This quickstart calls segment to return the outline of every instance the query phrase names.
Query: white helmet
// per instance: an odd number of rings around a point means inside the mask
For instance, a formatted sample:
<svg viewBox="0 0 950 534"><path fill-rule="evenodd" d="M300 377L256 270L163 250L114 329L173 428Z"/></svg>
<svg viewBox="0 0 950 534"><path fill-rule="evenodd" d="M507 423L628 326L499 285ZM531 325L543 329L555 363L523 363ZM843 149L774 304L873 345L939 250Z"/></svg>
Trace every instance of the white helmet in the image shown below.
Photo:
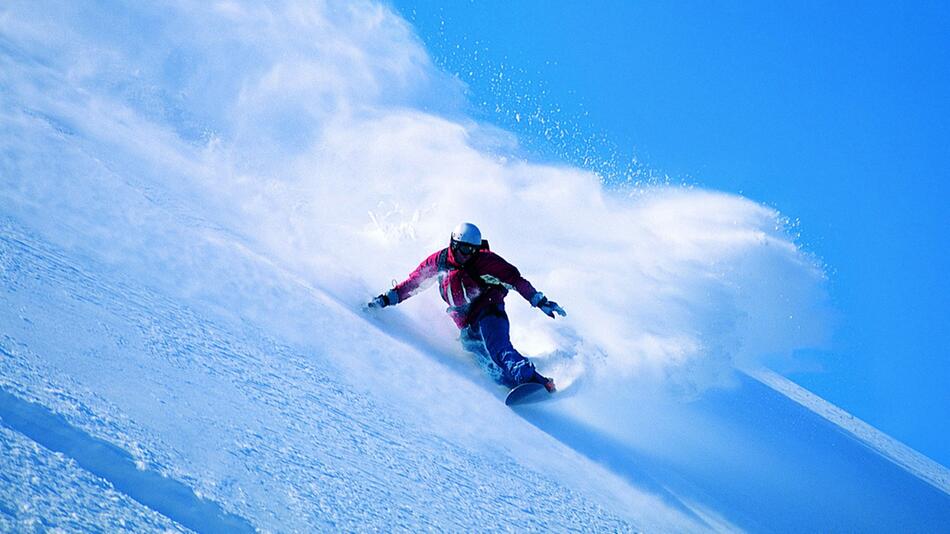
<svg viewBox="0 0 950 534"><path fill-rule="evenodd" d="M456 243L464 243L479 246L482 244L481 232L474 224L465 222L458 225L453 231L451 235L451 242Z"/></svg>

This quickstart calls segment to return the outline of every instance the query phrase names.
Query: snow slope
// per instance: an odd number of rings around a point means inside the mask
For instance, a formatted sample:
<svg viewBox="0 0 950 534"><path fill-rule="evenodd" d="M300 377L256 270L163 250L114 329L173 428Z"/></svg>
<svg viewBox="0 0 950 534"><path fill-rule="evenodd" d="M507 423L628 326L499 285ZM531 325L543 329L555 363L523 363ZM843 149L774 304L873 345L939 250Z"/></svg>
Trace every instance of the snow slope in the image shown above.
<svg viewBox="0 0 950 534"><path fill-rule="evenodd" d="M547 529L597 531L941 531L950 521L947 469L934 463L901 461L877 440L863 438L774 380L771 388L739 371L822 344L828 321L820 268L796 247L778 213L741 197L660 185L607 191L588 172L516 159L517 139L465 117L463 88L432 66L408 25L386 8L369 2L281 2L266 7L226 2L158 6L12 2L0 8L0 448L0 528L6 531L64 529L243 531ZM564 321L553 322L512 297L513 340L563 386L555 402L514 412L501 404L502 391L461 351L434 292L373 315L358 307L440 245L460 218L479 222L494 247L572 314Z"/></svg>

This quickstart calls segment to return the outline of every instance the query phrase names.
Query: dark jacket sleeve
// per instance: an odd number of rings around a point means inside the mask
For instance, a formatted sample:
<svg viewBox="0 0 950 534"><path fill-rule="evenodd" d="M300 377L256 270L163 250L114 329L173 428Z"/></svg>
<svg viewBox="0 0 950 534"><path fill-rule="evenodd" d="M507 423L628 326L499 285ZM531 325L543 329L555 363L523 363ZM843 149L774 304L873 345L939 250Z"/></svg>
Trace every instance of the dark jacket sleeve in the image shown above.
<svg viewBox="0 0 950 534"><path fill-rule="evenodd" d="M531 283L521 275L518 269L498 255L492 252L484 253L484 255L479 263L478 268L479 275L483 281L490 284L494 283L503 285L508 288L516 291L524 298L530 302L537 291Z"/></svg>

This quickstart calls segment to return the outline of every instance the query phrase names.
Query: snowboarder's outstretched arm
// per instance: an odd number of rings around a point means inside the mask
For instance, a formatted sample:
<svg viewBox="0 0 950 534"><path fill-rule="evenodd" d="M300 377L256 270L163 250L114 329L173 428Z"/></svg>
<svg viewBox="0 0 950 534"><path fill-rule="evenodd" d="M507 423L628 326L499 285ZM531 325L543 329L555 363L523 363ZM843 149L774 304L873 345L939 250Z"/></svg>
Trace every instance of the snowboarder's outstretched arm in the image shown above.
<svg viewBox="0 0 950 534"><path fill-rule="evenodd" d="M485 273L481 277L486 283L498 283L516 291L534 307L538 308L552 319L557 314L563 317L567 315L565 310L555 302L547 299L541 292L536 290L532 284L522 276L517 268L496 254L488 253L481 257L478 267Z"/></svg>
<svg viewBox="0 0 950 534"><path fill-rule="evenodd" d="M395 305L432 285L439 272L438 257L441 251L432 254L413 271L406 280L398 284L391 290L376 297L366 305L370 308L382 308Z"/></svg>

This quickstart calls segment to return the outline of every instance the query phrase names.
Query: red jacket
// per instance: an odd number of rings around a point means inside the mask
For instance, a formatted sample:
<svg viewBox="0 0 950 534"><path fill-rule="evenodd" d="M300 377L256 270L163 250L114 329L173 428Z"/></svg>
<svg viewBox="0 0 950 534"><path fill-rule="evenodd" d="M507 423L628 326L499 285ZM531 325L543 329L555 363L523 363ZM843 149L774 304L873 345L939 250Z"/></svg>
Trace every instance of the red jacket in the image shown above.
<svg viewBox="0 0 950 534"><path fill-rule="evenodd" d="M464 266L458 264L450 248L446 248L434 253L424 260L409 276L406 280L397 285L394 290L400 302L431 286L432 282L438 278L442 299L449 305L447 311L459 328L465 328L486 306L502 303L509 289L514 289L530 302L536 291L532 284L522 277L518 269L490 250L485 242L482 249Z"/></svg>

